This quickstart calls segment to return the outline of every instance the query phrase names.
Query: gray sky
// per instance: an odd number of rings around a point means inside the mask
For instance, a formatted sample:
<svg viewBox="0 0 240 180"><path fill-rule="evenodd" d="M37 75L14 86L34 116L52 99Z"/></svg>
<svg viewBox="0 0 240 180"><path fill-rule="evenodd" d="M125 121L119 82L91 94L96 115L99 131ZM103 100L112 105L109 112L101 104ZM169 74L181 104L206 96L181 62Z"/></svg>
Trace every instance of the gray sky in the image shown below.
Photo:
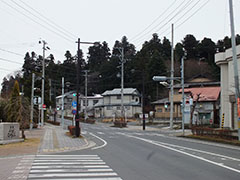
<svg viewBox="0 0 240 180"><path fill-rule="evenodd" d="M116 39L119 40L125 35L131 43L133 43L139 51L143 42L150 39L153 33L158 33L161 39L165 36L171 40L171 24L174 23L175 28L174 43L179 42L184 38L186 34L193 34L199 40L208 37L215 41L222 39L226 36L230 36L230 32L229 9L228 0L130 0L0 0L0 20L1 24L0 33L0 83L2 83L2 79L17 70L21 69L25 53L33 51L38 54L42 54L42 45L37 44L41 38L46 41L51 49L47 51L46 55L53 54L56 60L63 60L66 50L70 50L73 56L76 54L77 45L75 42L78 37L83 41L88 41L92 42L99 41L106 41L111 49ZM233 0L234 6L235 28L236 33L240 34L240 0ZM88 45L81 45L86 57ZM8 60L16 62L12 63Z"/></svg>

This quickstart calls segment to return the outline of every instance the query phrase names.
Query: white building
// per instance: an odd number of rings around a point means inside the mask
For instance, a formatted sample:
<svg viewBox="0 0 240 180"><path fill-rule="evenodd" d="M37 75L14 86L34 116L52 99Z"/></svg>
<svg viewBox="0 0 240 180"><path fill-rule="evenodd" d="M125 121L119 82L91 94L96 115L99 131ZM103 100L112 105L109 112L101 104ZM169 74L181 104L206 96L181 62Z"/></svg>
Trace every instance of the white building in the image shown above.
<svg viewBox="0 0 240 180"><path fill-rule="evenodd" d="M56 104L58 115L61 115L62 103L62 96L64 97L64 116L72 116L72 110L77 108L76 107L76 106L74 108L74 102L73 104L74 100L76 105L76 94L76 93L72 91L70 92L64 94L64 95L57 96L56 99ZM86 96L81 95L79 96L80 112L84 112L84 111L86 107L87 111L88 117L93 117L94 115L94 108L96 104L101 103L102 105L103 97L100 95L97 94L93 96L87 96L87 98L84 97ZM87 100L86 102L86 106L85 104L85 100Z"/></svg>
<svg viewBox="0 0 240 180"><path fill-rule="evenodd" d="M103 102L95 105L95 117L100 118L105 118L120 117L121 115L121 90L120 88L116 89L110 90L105 91L102 95L103 97ZM142 113L141 100L141 96L137 89L131 88L124 88L123 93L124 94L123 99L124 111L125 117L130 118L134 117L135 114L140 114Z"/></svg>
<svg viewBox="0 0 240 180"><path fill-rule="evenodd" d="M216 53L215 56L215 63L220 67L221 71L221 100L220 98L221 104L221 121L224 114L224 127L229 127L233 129L237 129L238 128L237 123L237 119L238 119L237 115L235 97L235 93L234 72L234 68L232 54L232 48L228 49L224 52ZM240 44L239 46L238 44L237 49L238 71L240 68Z"/></svg>

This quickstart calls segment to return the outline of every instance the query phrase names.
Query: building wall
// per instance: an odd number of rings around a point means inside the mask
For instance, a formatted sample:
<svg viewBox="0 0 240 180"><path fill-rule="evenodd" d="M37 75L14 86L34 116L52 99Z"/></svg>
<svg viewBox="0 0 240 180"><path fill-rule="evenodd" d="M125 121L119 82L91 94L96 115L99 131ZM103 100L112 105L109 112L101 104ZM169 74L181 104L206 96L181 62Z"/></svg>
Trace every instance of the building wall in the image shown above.
<svg viewBox="0 0 240 180"><path fill-rule="evenodd" d="M164 104L159 104L161 105L155 105L155 118L170 118L170 106L168 106L167 110L164 106ZM174 104L173 118L180 118L182 117L181 110L181 106L178 104Z"/></svg>
<svg viewBox="0 0 240 180"><path fill-rule="evenodd" d="M104 105L117 104L121 104L121 96L105 96L104 99ZM123 98L123 103L139 102L140 101L139 97L130 95L124 95Z"/></svg>
<svg viewBox="0 0 240 180"><path fill-rule="evenodd" d="M234 118L234 129L237 129L237 121L236 102L235 105L234 110L235 110L233 115L231 105L229 98L230 96L235 94L234 72L234 68L232 58L232 49L228 49L224 52L223 52L215 54L215 63L220 67L221 71L221 97L220 101L221 105L221 109L220 111L221 113L220 118L222 122L222 117L224 113L224 127L228 127L232 128L233 127L232 120L232 115ZM237 48L238 68L239 70L240 68L240 45L238 45Z"/></svg>

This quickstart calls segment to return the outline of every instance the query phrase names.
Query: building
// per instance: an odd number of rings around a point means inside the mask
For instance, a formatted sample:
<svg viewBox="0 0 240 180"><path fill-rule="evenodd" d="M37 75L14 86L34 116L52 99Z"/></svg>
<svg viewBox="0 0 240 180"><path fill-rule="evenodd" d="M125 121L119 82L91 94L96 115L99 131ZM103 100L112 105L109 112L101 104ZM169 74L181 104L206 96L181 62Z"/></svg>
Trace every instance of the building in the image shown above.
<svg viewBox="0 0 240 180"><path fill-rule="evenodd" d="M220 82L214 82L207 78L203 76L199 76L194 78L187 81L184 85L185 90L184 91L185 98L186 102L185 111L185 122L187 125L190 121L190 104L189 100L191 99L190 96L191 94L193 97L193 102L196 102L196 95L200 93L200 98L196 106L194 114L193 121L198 121L206 118L206 123L210 123L211 119L214 124L219 124L219 119L218 115L220 91ZM152 102L155 112L155 118L160 119L170 119L170 100L169 98L165 98L154 102ZM182 99L182 93L181 89L183 85L179 84L174 85L173 106L173 119L177 120L182 119L182 111L181 107ZM169 97L170 97L170 90L169 92Z"/></svg>
<svg viewBox="0 0 240 180"><path fill-rule="evenodd" d="M220 94L220 87L218 86L213 86L211 87L200 87L186 88L184 89L184 93L186 98L185 111L186 116L185 121L188 124L190 121L190 112L194 105L195 103L195 106L193 114L193 124L214 124L219 125L219 114ZM178 93L182 93L182 89L180 89Z"/></svg>
<svg viewBox="0 0 240 180"><path fill-rule="evenodd" d="M62 96L64 97L64 116L73 116L72 111L74 109L76 109L76 93L73 91L69 92L68 92L63 95L62 95L56 97L56 103L58 115L61 115L62 100ZM101 95L97 94L93 96L87 96L87 98L84 97L86 96L81 95L79 96L80 112L84 112L85 108L87 109L88 118L89 117L94 117L94 112L95 105L99 103L101 104L103 100L103 98ZM86 103L85 105L85 100L87 100ZM75 108L74 106L75 103Z"/></svg>
<svg viewBox="0 0 240 180"><path fill-rule="evenodd" d="M102 118L106 118L121 117L121 89L115 88L117 89L109 90L106 91L102 94L103 98L103 102L101 103L96 104L95 109L95 117ZM131 88L124 88L123 91L123 99L124 111L125 117L129 118L133 118L136 114L140 114L142 113L141 100L141 96L137 89Z"/></svg>
<svg viewBox="0 0 240 180"><path fill-rule="evenodd" d="M221 106L220 115L221 113L221 120L225 119L223 123L222 121L224 127L228 127L233 129L237 129L238 128L237 123L238 118L236 108L237 110L235 99L235 93L234 72L234 68L232 54L232 48L228 49L224 52L220 52L215 54L215 63L220 67L221 73L221 99L220 97ZM237 48L238 69L240 69L240 45L239 45L235 48Z"/></svg>

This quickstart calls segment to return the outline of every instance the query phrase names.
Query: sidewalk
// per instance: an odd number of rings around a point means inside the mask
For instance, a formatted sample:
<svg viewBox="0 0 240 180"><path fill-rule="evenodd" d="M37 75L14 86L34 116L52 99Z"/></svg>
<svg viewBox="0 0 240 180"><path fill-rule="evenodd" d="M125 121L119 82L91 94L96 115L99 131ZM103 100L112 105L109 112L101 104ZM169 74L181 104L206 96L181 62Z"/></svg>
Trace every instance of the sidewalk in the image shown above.
<svg viewBox="0 0 240 180"><path fill-rule="evenodd" d="M47 124L42 128L36 129L30 130L32 131L26 130L25 133L27 139L23 142L16 143L4 145L0 145L0 179L3 180L15 179L16 180L26 180L28 175L29 169L30 171L32 161L33 161L36 154L40 154L53 153L83 149L88 147L89 145L88 141L84 138L73 138L66 135L67 130L63 130L62 127L50 125L51 124ZM19 169L22 165L23 167Z"/></svg>

